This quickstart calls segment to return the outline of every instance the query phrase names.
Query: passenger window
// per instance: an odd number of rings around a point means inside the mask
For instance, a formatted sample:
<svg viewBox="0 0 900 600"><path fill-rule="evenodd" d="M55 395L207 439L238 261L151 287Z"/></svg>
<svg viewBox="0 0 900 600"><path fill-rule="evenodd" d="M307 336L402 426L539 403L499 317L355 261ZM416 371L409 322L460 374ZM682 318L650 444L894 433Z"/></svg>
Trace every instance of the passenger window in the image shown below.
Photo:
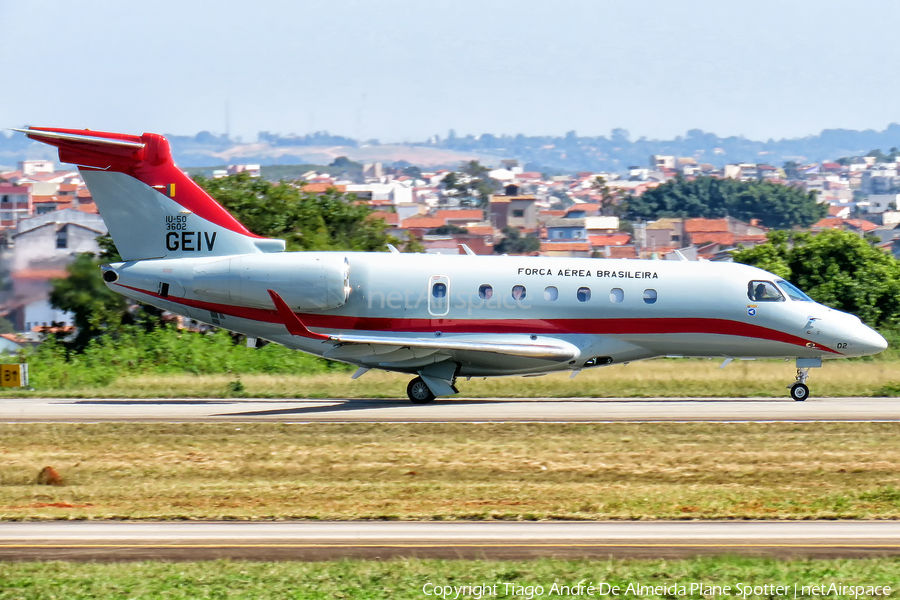
<svg viewBox="0 0 900 600"><path fill-rule="evenodd" d="M512 297L516 300L524 300L526 297L526 288L521 285L517 285L512 287Z"/></svg>
<svg viewBox="0 0 900 600"><path fill-rule="evenodd" d="M758 302L780 302L785 300L784 296L772 282L766 281L751 281L748 285L748 296L751 301Z"/></svg>
<svg viewBox="0 0 900 600"><path fill-rule="evenodd" d="M441 299L446 296L447 288L446 284L438 282L433 284L432 291L432 295L436 298Z"/></svg>
<svg viewBox="0 0 900 600"><path fill-rule="evenodd" d="M619 303L623 302L624 298L624 291L620 288L613 288L610 292L610 298L611 302L615 303Z"/></svg>
<svg viewBox="0 0 900 600"><path fill-rule="evenodd" d="M576 295L579 302L586 302L590 300L591 296L591 292L590 288L586 287L580 287L577 291Z"/></svg>
<svg viewBox="0 0 900 600"><path fill-rule="evenodd" d="M544 291L544 296L545 300L550 301L556 301L558 298L558 289L554 286L547 286Z"/></svg>
<svg viewBox="0 0 900 600"><path fill-rule="evenodd" d="M485 299L490 299L492 296L492 286L486 284L482 284L479 288L478 294L480 298Z"/></svg>
<svg viewBox="0 0 900 600"><path fill-rule="evenodd" d="M646 289L643 293L643 301L648 304L654 304L657 300L657 291L653 289Z"/></svg>

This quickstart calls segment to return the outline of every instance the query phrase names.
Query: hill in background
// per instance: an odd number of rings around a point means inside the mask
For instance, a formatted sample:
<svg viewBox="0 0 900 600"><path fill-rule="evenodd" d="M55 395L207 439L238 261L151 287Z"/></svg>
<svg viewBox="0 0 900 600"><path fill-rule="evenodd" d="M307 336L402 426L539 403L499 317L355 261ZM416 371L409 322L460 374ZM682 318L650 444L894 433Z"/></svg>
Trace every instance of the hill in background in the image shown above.
<svg viewBox="0 0 900 600"><path fill-rule="evenodd" d="M787 161L820 162L844 156L862 155L874 149L889 150L900 145L900 125L893 122L882 131L833 129L824 130L819 134L800 138L760 141L734 136L724 138L696 129L670 140L640 138L634 141L624 129L615 129L607 136L579 136L573 131L561 136L494 135L490 134L458 136L451 130L446 138L435 136L421 143L383 144L374 139L364 142L323 132L302 136L283 136L262 131L254 143L243 143L204 131L194 136L168 136L177 162L184 167L207 167L211 165L257 163L263 165L327 165L340 155L358 162L408 163L431 168L454 167L463 161L476 160L489 165L497 165L501 159L516 159L528 169L553 172L606 171L620 172L633 165L646 165L650 155L659 154L691 157L717 167L727 164L746 162L780 165ZM44 158L56 160L55 150L16 134L0 136L0 165L13 167L20 160Z"/></svg>

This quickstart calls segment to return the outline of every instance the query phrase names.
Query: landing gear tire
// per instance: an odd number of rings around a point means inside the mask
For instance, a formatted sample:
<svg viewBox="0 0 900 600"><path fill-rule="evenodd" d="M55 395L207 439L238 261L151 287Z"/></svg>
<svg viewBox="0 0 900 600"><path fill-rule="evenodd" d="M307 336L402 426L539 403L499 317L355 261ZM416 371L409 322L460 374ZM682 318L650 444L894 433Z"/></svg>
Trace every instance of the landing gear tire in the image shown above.
<svg viewBox="0 0 900 600"><path fill-rule="evenodd" d="M796 383L792 385L790 390L790 394L793 400L798 401L805 401L809 396L809 390L808 386L803 383Z"/></svg>
<svg viewBox="0 0 900 600"><path fill-rule="evenodd" d="M413 404L426 404L435 400L435 396L421 377L417 377L409 382L407 389L408 397Z"/></svg>

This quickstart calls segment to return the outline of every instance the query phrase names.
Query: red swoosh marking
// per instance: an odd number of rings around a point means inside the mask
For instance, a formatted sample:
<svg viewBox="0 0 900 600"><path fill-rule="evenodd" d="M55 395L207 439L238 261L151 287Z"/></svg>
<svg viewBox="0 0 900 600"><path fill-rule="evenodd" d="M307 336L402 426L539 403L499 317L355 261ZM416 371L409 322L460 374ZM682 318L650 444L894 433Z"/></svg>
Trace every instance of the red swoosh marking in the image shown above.
<svg viewBox="0 0 900 600"><path fill-rule="evenodd" d="M298 316L307 327L348 330L383 331L412 333L441 331L445 333L524 333L612 335L692 333L726 335L774 341L807 347L807 340L790 334L760 326L726 319L704 318L579 319L402 319L299 313ZM187 306L261 322L284 324L276 309L261 309L223 304L170 296L163 298L154 292L120 284L114 284L155 298L159 298ZM817 345L815 349L841 354L829 348Z"/></svg>

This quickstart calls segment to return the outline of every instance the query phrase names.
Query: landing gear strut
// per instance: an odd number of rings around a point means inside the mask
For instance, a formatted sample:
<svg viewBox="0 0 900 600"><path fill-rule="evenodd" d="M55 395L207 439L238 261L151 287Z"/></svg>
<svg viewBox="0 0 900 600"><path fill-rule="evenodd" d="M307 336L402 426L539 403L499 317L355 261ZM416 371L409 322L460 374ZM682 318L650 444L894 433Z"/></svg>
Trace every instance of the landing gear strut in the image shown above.
<svg viewBox="0 0 900 600"><path fill-rule="evenodd" d="M435 396L425 382L421 377L417 377L409 382L407 389L407 393L411 402L415 404L426 404L435 400Z"/></svg>
<svg viewBox="0 0 900 600"><path fill-rule="evenodd" d="M809 395L809 388L805 383L809 375L809 368L797 368L796 382L790 386L790 396L796 401L805 401Z"/></svg>

